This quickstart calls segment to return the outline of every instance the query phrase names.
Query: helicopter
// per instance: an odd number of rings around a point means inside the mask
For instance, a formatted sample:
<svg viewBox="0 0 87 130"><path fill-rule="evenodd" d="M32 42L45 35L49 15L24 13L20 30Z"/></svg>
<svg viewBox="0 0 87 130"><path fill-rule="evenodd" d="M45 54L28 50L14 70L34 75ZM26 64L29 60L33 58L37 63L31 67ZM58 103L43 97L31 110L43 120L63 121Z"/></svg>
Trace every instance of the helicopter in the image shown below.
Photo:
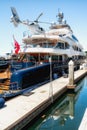
<svg viewBox="0 0 87 130"><path fill-rule="evenodd" d="M11 21L14 25L16 27L19 25L17 24L21 24L20 23L28 26L28 27L32 34L36 34L45 33L45 32L44 28L40 27L41 26L37 23L39 23L38 19L39 21L39 19L43 14L44 13L40 13L38 17L37 16L36 20L32 21L27 20L25 21L21 21L19 17L15 7L11 7L12 17L11 16ZM43 23L45 22L40 22L42 23Z"/></svg>

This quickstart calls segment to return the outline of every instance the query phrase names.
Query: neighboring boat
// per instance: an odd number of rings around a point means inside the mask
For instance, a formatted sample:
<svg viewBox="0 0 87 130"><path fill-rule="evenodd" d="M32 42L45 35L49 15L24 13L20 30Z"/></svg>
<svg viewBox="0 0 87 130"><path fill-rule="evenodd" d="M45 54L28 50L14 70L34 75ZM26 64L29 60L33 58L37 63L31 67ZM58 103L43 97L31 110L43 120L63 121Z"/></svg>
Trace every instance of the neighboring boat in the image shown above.
<svg viewBox="0 0 87 130"><path fill-rule="evenodd" d="M10 66L9 62L8 62L4 60L0 60L0 91L2 87L2 86L6 84L3 83L5 83L9 80L10 74ZM8 84L8 83L7 82L7 84Z"/></svg>
<svg viewBox="0 0 87 130"><path fill-rule="evenodd" d="M0 97L0 110L3 106L4 108L5 102L4 98Z"/></svg>
<svg viewBox="0 0 87 130"><path fill-rule="evenodd" d="M3 72L8 68L9 68L9 63L5 61L4 57L2 60L0 57L0 73Z"/></svg>
<svg viewBox="0 0 87 130"><path fill-rule="evenodd" d="M7 63L3 64L0 64L0 72L4 72L8 67L9 69L9 64Z"/></svg>

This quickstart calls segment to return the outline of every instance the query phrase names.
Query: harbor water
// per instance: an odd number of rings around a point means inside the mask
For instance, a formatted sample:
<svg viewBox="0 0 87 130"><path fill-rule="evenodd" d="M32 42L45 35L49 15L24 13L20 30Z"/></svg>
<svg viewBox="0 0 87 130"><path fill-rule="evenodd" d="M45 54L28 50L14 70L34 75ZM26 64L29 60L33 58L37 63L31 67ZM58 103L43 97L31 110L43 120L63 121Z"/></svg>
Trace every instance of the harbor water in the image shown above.
<svg viewBox="0 0 87 130"><path fill-rule="evenodd" d="M44 112L36 119L32 122L34 123L28 124L28 126L26 126L26 130L78 130L78 128L80 124L85 111L87 107L87 99L86 101L87 97L87 76L78 83L75 91L69 91L67 92L63 95Z"/></svg>

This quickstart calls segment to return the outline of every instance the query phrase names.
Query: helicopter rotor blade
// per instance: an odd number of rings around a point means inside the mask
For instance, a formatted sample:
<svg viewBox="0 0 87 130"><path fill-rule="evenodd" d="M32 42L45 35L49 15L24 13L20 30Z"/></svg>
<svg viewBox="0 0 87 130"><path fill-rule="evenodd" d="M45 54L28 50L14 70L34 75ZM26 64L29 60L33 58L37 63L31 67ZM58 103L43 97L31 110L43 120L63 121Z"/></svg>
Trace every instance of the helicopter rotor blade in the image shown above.
<svg viewBox="0 0 87 130"><path fill-rule="evenodd" d="M42 13L41 12L39 16L38 16L34 22L38 22L38 19L44 14Z"/></svg>
<svg viewBox="0 0 87 130"><path fill-rule="evenodd" d="M47 22L38 21L38 23L50 24L51 24L53 23Z"/></svg>

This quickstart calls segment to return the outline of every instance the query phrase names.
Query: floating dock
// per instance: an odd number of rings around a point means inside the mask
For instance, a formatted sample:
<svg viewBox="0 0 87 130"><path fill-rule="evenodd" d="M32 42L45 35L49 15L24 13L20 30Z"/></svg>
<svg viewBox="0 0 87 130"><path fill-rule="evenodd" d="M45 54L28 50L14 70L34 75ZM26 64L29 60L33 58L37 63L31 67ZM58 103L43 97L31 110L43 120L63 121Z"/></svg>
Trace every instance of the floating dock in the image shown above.
<svg viewBox="0 0 87 130"><path fill-rule="evenodd" d="M57 98L67 90L67 85L69 81L68 77L66 78L62 77L53 81L41 86L36 89L33 90L29 93L24 94L26 95L21 95L6 102L4 107L1 109L0 110L0 130L17 130L21 129L31 121L37 116L51 104L53 103L51 102L57 99ZM87 74L87 71L85 70L79 70L74 73L75 77L74 79L75 83L76 83Z"/></svg>

